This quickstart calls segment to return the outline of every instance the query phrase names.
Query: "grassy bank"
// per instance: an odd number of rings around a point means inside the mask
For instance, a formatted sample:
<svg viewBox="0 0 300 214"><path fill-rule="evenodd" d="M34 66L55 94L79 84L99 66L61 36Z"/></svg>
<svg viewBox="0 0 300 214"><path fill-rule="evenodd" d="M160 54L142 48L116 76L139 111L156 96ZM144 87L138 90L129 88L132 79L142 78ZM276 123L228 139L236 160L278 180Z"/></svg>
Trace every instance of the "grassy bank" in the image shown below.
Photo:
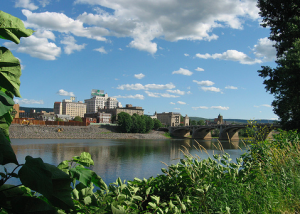
<svg viewBox="0 0 300 214"><path fill-rule="evenodd" d="M202 160L197 156L189 155L189 148L183 147L181 151L185 154L185 159L181 159L177 165L167 166L161 170L164 174L146 179L136 178L132 181L125 182L118 178L115 183L106 185L103 180L87 167L94 164L89 153L82 153L80 157L76 157L71 160L62 162L58 167L69 175L73 182L72 198L75 205L70 212L75 213L111 213L115 214L130 213L171 213L292 213L300 212L300 150L299 139L296 132L281 132L274 136L274 141L261 141L252 144L249 151L233 162L228 154L216 155L207 159ZM197 149L201 152L207 152L199 143ZM27 194L33 197L38 197L33 194L27 188ZM59 210L59 213L67 213L67 211ZM219 142L219 149L222 150L222 146Z"/></svg>

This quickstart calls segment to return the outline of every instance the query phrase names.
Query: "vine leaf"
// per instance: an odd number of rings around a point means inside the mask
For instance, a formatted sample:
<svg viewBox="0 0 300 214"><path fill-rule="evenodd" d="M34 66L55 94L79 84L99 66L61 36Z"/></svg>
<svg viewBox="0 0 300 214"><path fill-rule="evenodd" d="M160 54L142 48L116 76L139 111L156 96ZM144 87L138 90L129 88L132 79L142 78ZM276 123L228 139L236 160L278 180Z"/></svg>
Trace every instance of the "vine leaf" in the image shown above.
<svg viewBox="0 0 300 214"><path fill-rule="evenodd" d="M15 154L11 146L11 144L10 142L6 137L4 132L1 128L0 131L0 164L3 165L7 164L8 163L14 163L18 165L18 162Z"/></svg>
<svg viewBox="0 0 300 214"><path fill-rule="evenodd" d="M44 163L47 169L52 173L52 178L51 176L53 187L53 192L50 198L47 199L53 204L53 205L65 210L69 210L70 208L74 208L73 200L71 199L71 195L72 189L70 186L72 180L69 176L69 175L64 172L56 167L50 164L46 163Z"/></svg>
<svg viewBox="0 0 300 214"><path fill-rule="evenodd" d="M53 187L51 178L52 174L47 168L41 158L33 158L30 156L26 156L25 160L26 160L25 164L21 168L18 173L20 179L23 185L24 185L35 191L36 191L42 194L47 198L50 198L53 192Z"/></svg>
<svg viewBox="0 0 300 214"><path fill-rule="evenodd" d="M10 40L17 44L21 43L20 42L20 38L23 37L27 37L31 35L34 31L30 29L26 29L23 22L18 18L11 15L2 11L0 11L0 38Z"/></svg>
<svg viewBox="0 0 300 214"><path fill-rule="evenodd" d="M51 214L55 214L57 213L56 209L49 204L42 200L38 198L31 197L25 196L18 196L20 197L15 197L14 200L11 201L13 214L14 213L18 214L22 214L31 213L29 214L36 213Z"/></svg>
<svg viewBox="0 0 300 214"><path fill-rule="evenodd" d="M8 112L9 112L12 107L13 107L14 103L13 99L9 96L4 93L4 92L0 90L0 117L1 117Z"/></svg>
<svg viewBox="0 0 300 214"><path fill-rule="evenodd" d="M75 178L86 186L90 185L89 184L92 180L92 179L94 172L90 170L80 166L76 166L75 168L71 168L70 171L69 171L72 178Z"/></svg>
<svg viewBox="0 0 300 214"><path fill-rule="evenodd" d="M20 89L20 85L21 67L19 60L15 57L13 55L8 49L4 47L0 47L0 75L1 73L0 83L1 87L5 89L13 94L17 97L21 97L19 90Z"/></svg>
<svg viewBox="0 0 300 214"><path fill-rule="evenodd" d="M75 162L87 167L90 167L90 165L94 165L94 162L91 157L90 153L86 152L82 152L80 156L74 156L73 158L74 162Z"/></svg>

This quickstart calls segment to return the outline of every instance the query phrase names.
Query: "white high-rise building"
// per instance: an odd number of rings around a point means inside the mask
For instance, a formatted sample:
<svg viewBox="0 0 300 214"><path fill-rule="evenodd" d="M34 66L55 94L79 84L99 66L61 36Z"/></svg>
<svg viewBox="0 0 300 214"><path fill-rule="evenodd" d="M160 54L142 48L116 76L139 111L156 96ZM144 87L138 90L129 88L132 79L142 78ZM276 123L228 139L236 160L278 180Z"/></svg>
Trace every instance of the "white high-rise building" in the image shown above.
<svg viewBox="0 0 300 214"><path fill-rule="evenodd" d="M103 96L94 96L91 98L90 99L86 99L85 102L87 106L86 111L86 113L94 113L98 112L98 109L112 109L120 107L122 107L121 103L117 101L117 99L112 97L108 97L108 95L106 94L101 95Z"/></svg>

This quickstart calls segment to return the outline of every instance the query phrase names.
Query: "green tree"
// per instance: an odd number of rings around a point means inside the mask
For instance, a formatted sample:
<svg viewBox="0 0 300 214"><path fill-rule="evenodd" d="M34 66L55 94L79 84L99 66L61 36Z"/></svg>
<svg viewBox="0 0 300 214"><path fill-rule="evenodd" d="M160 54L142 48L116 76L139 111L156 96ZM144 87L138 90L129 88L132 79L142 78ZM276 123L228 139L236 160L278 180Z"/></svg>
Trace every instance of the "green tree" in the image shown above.
<svg viewBox="0 0 300 214"><path fill-rule="evenodd" d="M267 91L274 95L274 100L272 103L274 113L278 115L280 122L284 129L300 129L300 95L299 97L300 86L299 82L300 78L300 53L299 55L300 45L299 41L300 37L300 1L296 0L288 0L284 1L274 0L258 0L258 6L260 9L260 14L263 18L262 25L264 27L270 27L270 35L269 39L275 42L275 46L277 51L277 67L273 69L268 66L262 66L262 69L258 71L259 75L265 79L264 82Z"/></svg>
<svg viewBox="0 0 300 214"><path fill-rule="evenodd" d="M190 125L197 125L197 124L196 120L190 120Z"/></svg>
<svg viewBox="0 0 300 214"><path fill-rule="evenodd" d="M76 116L73 120L75 121L82 122L82 118L80 116Z"/></svg>
<svg viewBox="0 0 300 214"><path fill-rule="evenodd" d="M199 120L198 122L197 120L197 125L205 125L205 121L203 120Z"/></svg>
<svg viewBox="0 0 300 214"><path fill-rule="evenodd" d="M285 52L291 48L296 40L300 38L300 9L299 11L300 4L300 0L258 0L258 6L260 10L260 16L263 18L262 23L262 27L270 27L270 35L269 39L276 42L275 46L277 51L277 55L278 57L282 56Z"/></svg>
<svg viewBox="0 0 300 214"><path fill-rule="evenodd" d="M300 130L300 95L299 97L300 85L299 83L300 79L300 40L298 40L290 50L284 53L284 55L276 61L277 67L273 69L268 66L262 66L262 70L259 70L259 76L263 77L266 90L273 94L275 99L272 103L274 113L278 115L280 119L280 123L284 129L296 129Z"/></svg>
<svg viewBox="0 0 300 214"><path fill-rule="evenodd" d="M122 112L118 114L118 127L120 132L125 133L129 133L131 131L132 123L133 125L131 116L128 113Z"/></svg>
<svg viewBox="0 0 300 214"><path fill-rule="evenodd" d="M153 127L155 130L161 127L162 127L162 126L161 122L157 119L153 119L154 125L154 127Z"/></svg>
<svg viewBox="0 0 300 214"><path fill-rule="evenodd" d="M146 132L148 132L153 129L154 125L154 123L153 119L149 116L144 116L146 124Z"/></svg>
<svg viewBox="0 0 300 214"><path fill-rule="evenodd" d="M58 117L56 117L55 121L63 122L63 119L62 119Z"/></svg>

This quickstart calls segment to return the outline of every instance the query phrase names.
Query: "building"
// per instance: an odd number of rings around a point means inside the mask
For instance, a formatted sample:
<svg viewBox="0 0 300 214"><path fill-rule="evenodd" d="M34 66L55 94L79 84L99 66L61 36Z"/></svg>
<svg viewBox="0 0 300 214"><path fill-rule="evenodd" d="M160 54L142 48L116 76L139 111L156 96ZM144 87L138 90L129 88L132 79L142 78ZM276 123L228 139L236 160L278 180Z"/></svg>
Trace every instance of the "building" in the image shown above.
<svg viewBox="0 0 300 214"><path fill-rule="evenodd" d="M183 123L184 121L183 125L185 126L189 126L189 116L188 118L187 113L185 117L184 116L184 120Z"/></svg>
<svg viewBox="0 0 300 214"><path fill-rule="evenodd" d="M167 126L180 126L181 115L180 113L172 112L165 112L161 113L158 113L157 115L157 119L163 124Z"/></svg>
<svg viewBox="0 0 300 214"><path fill-rule="evenodd" d="M116 121L117 120L119 119L117 117L119 113L123 112L128 113L131 117L133 114L144 115L144 109L141 108L143 107L135 107L130 104L126 104L126 107L121 107L120 109L120 107L112 109L102 109L100 110L106 113L110 113L111 115L116 117Z"/></svg>
<svg viewBox="0 0 300 214"><path fill-rule="evenodd" d="M62 114L62 103L60 102L54 102L54 113L57 114Z"/></svg>
<svg viewBox="0 0 300 214"><path fill-rule="evenodd" d="M54 113L58 115L68 115L72 117L70 118L73 118L77 116L84 117L84 115L86 112L86 103L84 103L81 101L76 102L75 99L75 97L71 97L69 100L67 99L62 100L62 102L55 102L54 105Z"/></svg>
<svg viewBox="0 0 300 214"><path fill-rule="evenodd" d="M94 113L98 112L98 109L110 109L121 108L122 106L120 102L115 98L111 97L108 97L108 94L99 94L89 99L85 99L86 109L86 113Z"/></svg>
<svg viewBox="0 0 300 214"><path fill-rule="evenodd" d="M87 113L83 116L86 118L92 118L96 120L95 122L98 123L111 123L112 116L111 113L99 112L101 111L94 113Z"/></svg>

